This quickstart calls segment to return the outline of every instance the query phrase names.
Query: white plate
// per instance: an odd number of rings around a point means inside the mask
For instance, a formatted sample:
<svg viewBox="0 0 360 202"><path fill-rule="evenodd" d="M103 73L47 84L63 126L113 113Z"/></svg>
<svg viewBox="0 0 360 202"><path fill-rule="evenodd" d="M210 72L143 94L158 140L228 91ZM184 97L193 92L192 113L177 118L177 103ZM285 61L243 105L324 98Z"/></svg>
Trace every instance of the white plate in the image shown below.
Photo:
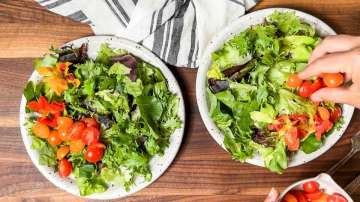
<svg viewBox="0 0 360 202"><path fill-rule="evenodd" d="M241 17L235 21L218 34L211 40L209 45L206 49L203 57L200 61L199 69L197 74L196 85L196 96L199 109L202 119L207 129L216 142L226 150L223 142L224 136L212 120L210 116L206 99L206 74L211 64L211 54L222 47L226 41L253 25L264 23L264 19L275 11L285 12L289 10L293 12L304 21L315 26L317 32L320 36L335 35L335 31L322 21L313 16L300 11L284 8L268 8L270 9L259 10ZM354 109L354 107L348 105L344 105L343 108L344 123L339 131L333 132L330 136L326 138L324 145L318 150L310 154L306 154L300 151L289 161L289 167L301 165L318 157L328 150L340 139L347 127L351 119ZM252 158L247 160L248 163L264 167L264 163L259 155L256 155Z"/></svg>
<svg viewBox="0 0 360 202"><path fill-rule="evenodd" d="M278 201L282 201L281 200L285 195L287 193L291 190L303 190L302 186L305 182L314 181L318 182L320 186L319 188L325 190L325 193L329 194L338 193L345 197L346 198L348 202L353 202L353 201L349 195L333 180L331 176L326 173L322 173L317 176L313 178L305 179L294 183L288 186L281 194L278 200Z"/></svg>
<svg viewBox="0 0 360 202"><path fill-rule="evenodd" d="M111 199L124 197L134 193L144 188L152 183L163 174L173 161L180 147L183 138L185 118L185 113L184 102L181 91L176 79L165 64L147 49L131 41L122 38L106 36L92 36L78 39L67 43L66 45L72 44L76 47L78 47L83 43L88 43L88 56L95 59L97 51L102 43L108 43L111 48L119 48L124 49L145 61L159 68L167 80L170 91L176 94L180 98L178 115L182 121L181 128L178 129L171 135L169 147L165 151L163 156L156 156L150 160L150 167L152 174L152 179L148 182L140 177L136 178L135 183L127 193L124 188L118 185L110 186L106 192L93 194L85 197L87 198L96 199ZM26 100L24 96L22 98L20 108L20 127L23 140L27 151L33 163L44 176L51 182L58 187L72 194L79 196L79 191L73 179L65 179L61 178L49 167L40 165L38 161L40 155L36 151L31 149L31 139L27 132L26 126L24 126L26 113L25 112ZM39 75L34 71L29 80L36 81L40 79Z"/></svg>

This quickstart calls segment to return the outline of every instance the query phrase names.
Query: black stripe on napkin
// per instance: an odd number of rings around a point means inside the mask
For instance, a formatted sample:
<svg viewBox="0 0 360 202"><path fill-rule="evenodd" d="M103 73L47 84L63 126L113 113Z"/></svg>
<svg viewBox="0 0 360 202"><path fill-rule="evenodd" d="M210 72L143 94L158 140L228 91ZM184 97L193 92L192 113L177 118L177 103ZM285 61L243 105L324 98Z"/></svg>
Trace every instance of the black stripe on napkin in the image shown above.
<svg viewBox="0 0 360 202"><path fill-rule="evenodd" d="M154 34L154 39L152 51L156 54L160 56L161 50L163 45L163 41L165 26L165 24L162 24L162 19L163 11L165 7L169 1L170 0L167 0L164 4L162 8L160 9L159 9L156 22L156 30Z"/></svg>
<svg viewBox="0 0 360 202"><path fill-rule="evenodd" d="M120 4L118 0L112 0L112 1L125 20L128 24L130 20L130 19L128 15L124 9Z"/></svg>
<svg viewBox="0 0 360 202"><path fill-rule="evenodd" d="M183 4L182 3L177 1L177 4L182 4L180 9L177 11L179 11L174 17L173 28L170 45L170 50L166 61L169 63L174 64L178 63L177 62L177 58L180 48L180 43L181 35L183 30L184 22L184 15L189 5L190 1L188 1Z"/></svg>
<svg viewBox="0 0 360 202"><path fill-rule="evenodd" d="M171 24L172 24L170 20L167 24L166 22L167 29L166 30L166 34L165 43L162 56L161 58L165 58L166 56L167 51L169 42L170 34L171 36L170 32Z"/></svg>
<svg viewBox="0 0 360 202"><path fill-rule="evenodd" d="M80 10L78 11L73 13L69 15L66 16L69 17L74 20L77 21L83 21L89 18Z"/></svg>
<svg viewBox="0 0 360 202"><path fill-rule="evenodd" d="M237 0L228 0L236 4L238 4L242 6L245 6L244 3Z"/></svg>
<svg viewBox="0 0 360 202"><path fill-rule="evenodd" d="M42 4L47 2L51 0L41 0L37 2L40 4Z"/></svg>
<svg viewBox="0 0 360 202"><path fill-rule="evenodd" d="M44 6L48 9L52 9L59 6L63 4L72 1L70 0L60 0L56 1L47 5Z"/></svg>
<svg viewBox="0 0 360 202"><path fill-rule="evenodd" d="M121 24L125 27L126 27L126 24L117 13L115 9L114 9L109 1L110 0L105 0L108 6L116 17L117 17Z"/></svg>
<svg viewBox="0 0 360 202"><path fill-rule="evenodd" d="M191 30L191 38L190 42L191 44L188 57L188 65L186 66L190 67L191 65L191 61L192 63L195 48L196 38L197 19L196 18L196 11L194 3L191 0L191 4L194 10L194 18Z"/></svg>

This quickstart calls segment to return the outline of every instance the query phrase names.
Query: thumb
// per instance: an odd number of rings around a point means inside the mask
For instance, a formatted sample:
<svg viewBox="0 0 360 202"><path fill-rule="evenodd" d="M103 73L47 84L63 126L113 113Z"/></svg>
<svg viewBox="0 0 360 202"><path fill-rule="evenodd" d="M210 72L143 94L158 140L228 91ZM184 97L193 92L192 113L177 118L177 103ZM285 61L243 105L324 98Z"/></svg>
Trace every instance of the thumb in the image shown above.
<svg viewBox="0 0 360 202"><path fill-rule="evenodd" d="M266 202L276 202L278 199L279 194L277 190L274 188L272 188L269 193L265 200L263 201Z"/></svg>
<svg viewBox="0 0 360 202"><path fill-rule="evenodd" d="M360 109L360 92L349 90L351 89L339 88L322 88L311 95L310 99L316 102L325 101L333 101L337 103L340 103L352 105Z"/></svg>

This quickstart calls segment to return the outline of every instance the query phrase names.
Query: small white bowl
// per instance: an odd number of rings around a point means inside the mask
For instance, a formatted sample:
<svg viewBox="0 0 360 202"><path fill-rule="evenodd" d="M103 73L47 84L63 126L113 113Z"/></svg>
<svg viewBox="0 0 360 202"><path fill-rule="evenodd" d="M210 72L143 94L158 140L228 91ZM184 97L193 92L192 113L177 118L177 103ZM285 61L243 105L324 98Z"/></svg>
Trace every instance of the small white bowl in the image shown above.
<svg viewBox="0 0 360 202"><path fill-rule="evenodd" d="M331 176L326 173L322 173L317 176L313 178L310 178L302 180L292 184L285 189L281 194L278 201L282 201L281 200L285 195L285 194L294 189L295 190L303 190L302 185L307 182L311 181L315 181L319 183L320 187L320 189L324 189L327 194L339 193L340 194L346 198L348 202L353 202L353 201L349 195L333 180Z"/></svg>
<svg viewBox="0 0 360 202"><path fill-rule="evenodd" d="M152 178L149 182L140 177L137 177L133 186L127 191L120 185L109 186L108 190L102 193L96 193L84 197L91 199L100 199L102 200L120 198L127 196L147 187L161 176L171 164L175 157L180 147L183 137L185 121L185 111L184 100L180 88L176 79L166 65L157 57L146 48L129 40L117 37L109 36L93 36L81 38L67 43L64 45L74 45L74 47L80 47L81 44L88 43L88 54L90 58L95 58L100 45L107 42L111 48L119 48L124 49L145 61L159 68L168 82L169 90L174 93L180 98L178 115L182 123L180 128L174 131L169 140L169 145L165 150L163 156L156 155L151 159L149 164L152 174ZM20 107L20 127L22 138L28 153L33 163L42 174L51 182L58 187L72 194L79 196L79 190L74 179L71 176L65 179L61 177L50 168L39 164L39 153L31 148L32 141L25 126L26 114L25 112L26 100L24 96L22 96ZM40 77L35 70L29 80L38 81Z"/></svg>
<svg viewBox="0 0 360 202"><path fill-rule="evenodd" d="M222 47L226 41L253 25L264 23L265 18L270 15L275 11L284 12L293 12L304 21L314 26L317 32L320 36L335 35L335 31L322 21L319 19L309 14L297 10L285 8L270 8L256 11L241 17L224 29L213 38L206 49L202 59L200 60L196 83L196 95L199 112L206 127L213 139L226 150L223 142L224 136L212 120L210 116L206 96L206 78L207 72L211 64L211 54ZM331 148L341 137L349 124L354 111L354 107L349 105L343 105L343 111L344 123L339 131L335 131L325 139L324 145L316 151L310 154L305 154L304 152L300 151L296 153L289 162L288 166L292 167L304 164L317 158ZM259 154L245 162L255 165L264 167L264 163Z"/></svg>

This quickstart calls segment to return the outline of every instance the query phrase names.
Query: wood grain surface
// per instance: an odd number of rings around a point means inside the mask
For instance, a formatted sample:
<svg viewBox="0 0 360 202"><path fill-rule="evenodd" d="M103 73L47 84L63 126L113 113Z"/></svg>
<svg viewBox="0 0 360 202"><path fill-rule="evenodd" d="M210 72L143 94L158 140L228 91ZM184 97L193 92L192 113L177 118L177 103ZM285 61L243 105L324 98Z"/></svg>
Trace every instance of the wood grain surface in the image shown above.
<svg viewBox="0 0 360 202"><path fill-rule="evenodd" d="M34 166L27 154L21 138L18 121L19 105L23 87L31 72L33 59L42 55L50 45L58 46L68 41L93 34L89 27L75 22L47 11L31 0L0 0L0 170L0 201L80 201L84 200L73 196L57 188L44 178ZM195 95L195 85L196 69L173 68L172 70L181 85L186 100L187 118L185 135L180 151L175 160L165 174L149 187L123 200L126 201L234 201L247 202L262 201L271 187L275 187L281 190L290 184L301 179L311 177L327 170L350 150L350 137L360 129L360 114L358 110L354 114L352 121L344 136L333 148L317 159L305 165L289 169L282 175L271 173L263 168L236 162L212 140L202 122L197 107ZM314 15L325 21L339 33L360 35L360 0L262 0L253 10L271 7L286 7L298 9ZM360 171L360 156L357 155L345 166L338 171L334 177L337 182L343 186L350 182ZM353 197L355 201L360 201L360 189Z"/></svg>

